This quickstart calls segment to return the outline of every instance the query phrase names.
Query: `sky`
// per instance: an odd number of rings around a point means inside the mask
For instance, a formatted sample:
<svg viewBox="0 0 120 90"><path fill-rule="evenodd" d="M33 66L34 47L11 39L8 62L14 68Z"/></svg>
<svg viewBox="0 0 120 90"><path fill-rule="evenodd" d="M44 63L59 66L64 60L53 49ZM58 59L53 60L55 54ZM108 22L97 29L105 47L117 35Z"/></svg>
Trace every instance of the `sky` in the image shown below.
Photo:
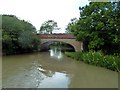
<svg viewBox="0 0 120 90"><path fill-rule="evenodd" d="M72 18L79 18L80 14L79 13L79 7L86 6L84 5L89 4L89 1L87 0L0 0L0 14L5 14L14 15L18 17L18 18L22 20L24 19L24 20L29 22L33 24L32 25L36 27L37 30L39 30L42 23L43 23L48 20L55 20L53 21L57 22L59 28L62 28L58 31L55 31L55 33L64 33L65 31L65 29Z"/></svg>

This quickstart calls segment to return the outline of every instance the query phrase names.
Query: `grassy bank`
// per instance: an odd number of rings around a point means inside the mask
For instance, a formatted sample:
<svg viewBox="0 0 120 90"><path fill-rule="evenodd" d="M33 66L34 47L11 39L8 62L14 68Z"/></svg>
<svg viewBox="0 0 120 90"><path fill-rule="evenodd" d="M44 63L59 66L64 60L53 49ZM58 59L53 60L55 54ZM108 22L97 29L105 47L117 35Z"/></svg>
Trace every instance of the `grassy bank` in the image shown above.
<svg viewBox="0 0 120 90"><path fill-rule="evenodd" d="M89 64L98 66L107 68L108 69L115 71L120 72L120 56L108 55L104 55L103 53L99 52L65 52L65 53L67 56L77 60L85 61L84 62Z"/></svg>

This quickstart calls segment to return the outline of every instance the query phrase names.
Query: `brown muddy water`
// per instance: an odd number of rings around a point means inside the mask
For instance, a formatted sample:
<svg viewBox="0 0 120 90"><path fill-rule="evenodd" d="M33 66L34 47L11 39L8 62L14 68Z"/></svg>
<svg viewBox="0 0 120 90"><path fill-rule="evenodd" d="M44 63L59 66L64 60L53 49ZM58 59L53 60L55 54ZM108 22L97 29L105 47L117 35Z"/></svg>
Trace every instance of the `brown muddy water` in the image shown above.
<svg viewBox="0 0 120 90"><path fill-rule="evenodd" d="M84 62L74 60L65 56L61 51L56 48L52 49L47 52L41 52L29 54L20 55L4 56L3 55L2 62L2 87L5 88L118 88L118 73L110 70L99 67L94 66L83 63Z"/></svg>

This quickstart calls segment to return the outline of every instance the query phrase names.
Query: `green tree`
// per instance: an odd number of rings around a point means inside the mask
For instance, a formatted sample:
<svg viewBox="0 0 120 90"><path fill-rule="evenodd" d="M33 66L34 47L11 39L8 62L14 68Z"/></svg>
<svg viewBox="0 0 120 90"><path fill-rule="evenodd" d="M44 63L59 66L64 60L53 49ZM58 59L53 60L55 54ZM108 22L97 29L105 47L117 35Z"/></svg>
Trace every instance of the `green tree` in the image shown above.
<svg viewBox="0 0 120 90"><path fill-rule="evenodd" d="M45 22L41 25L39 32L39 33L44 34L44 33L51 34L52 34L53 30L57 29L58 25L57 27L57 22L56 22L52 20L49 20Z"/></svg>
<svg viewBox="0 0 120 90"><path fill-rule="evenodd" d="M76 36L78 41L82 40L84 43L86 49L87 47L87 50L102 50L106 53L120 53L120 23L117 22L120 22L120 2L115 3L107 2L102 3L98 2L90 2L90 4L85 6L86 7L80 7L80 17L78 21L74 24L68 25L71 32Z"/></svg>
<svg viewBox="0 0 120 90"><path fill-rule="evenodd" d="M23 31L25 32L20 33L19 40L18 38L19 44L19 46L20 44L22 48L28 50L28 49L31 50L29 49L33 50L37 50L39 46L40 42L40 39L32 33L28 31Z"/></svg>
<svg viewBox="0 0 120 90"><path fill-rule="evenodd" d="M2 17L2 45L3 55L4 53L6 54L10 54L22 52L26 51L27 48L29 53L29 50L33 50L33 47L28 46L30 45L34 45L33 44L32 42L36 40L33 39L36 38L36 30L34 26L30 23L26 21L22 20L19 20L16 16L12 15L1 15ZM30 40L31 38L31 42ZM26 44L23 44L24 43Z"/></svg>
<svg viewBox="0 0 120 90"><path fill-rule="evenodd" d="M73 18L73 20L72 18L70 23L68 23L65 33L71 33L71 31L77 23L78 21L78 19L77 18Z"/></svg>

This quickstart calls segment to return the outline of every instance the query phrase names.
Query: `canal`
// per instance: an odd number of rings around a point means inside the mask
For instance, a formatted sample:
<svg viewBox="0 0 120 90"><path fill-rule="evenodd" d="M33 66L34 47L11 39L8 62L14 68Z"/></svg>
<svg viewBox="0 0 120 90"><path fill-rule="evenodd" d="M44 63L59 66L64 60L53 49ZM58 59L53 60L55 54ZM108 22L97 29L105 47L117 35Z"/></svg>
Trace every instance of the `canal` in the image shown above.
<svg viewBox="0 0 120 90"><path fill-rule="evenodd" d="M19 55L3 56L2 61L3 70L2 75L2 82L3 88L118 88L118 73L110 70L99 67L94 66L83 63L84 62L74 60L65 56L61 51L61 49L54 48L46 52L42 52L27 54Z"/></svg>

